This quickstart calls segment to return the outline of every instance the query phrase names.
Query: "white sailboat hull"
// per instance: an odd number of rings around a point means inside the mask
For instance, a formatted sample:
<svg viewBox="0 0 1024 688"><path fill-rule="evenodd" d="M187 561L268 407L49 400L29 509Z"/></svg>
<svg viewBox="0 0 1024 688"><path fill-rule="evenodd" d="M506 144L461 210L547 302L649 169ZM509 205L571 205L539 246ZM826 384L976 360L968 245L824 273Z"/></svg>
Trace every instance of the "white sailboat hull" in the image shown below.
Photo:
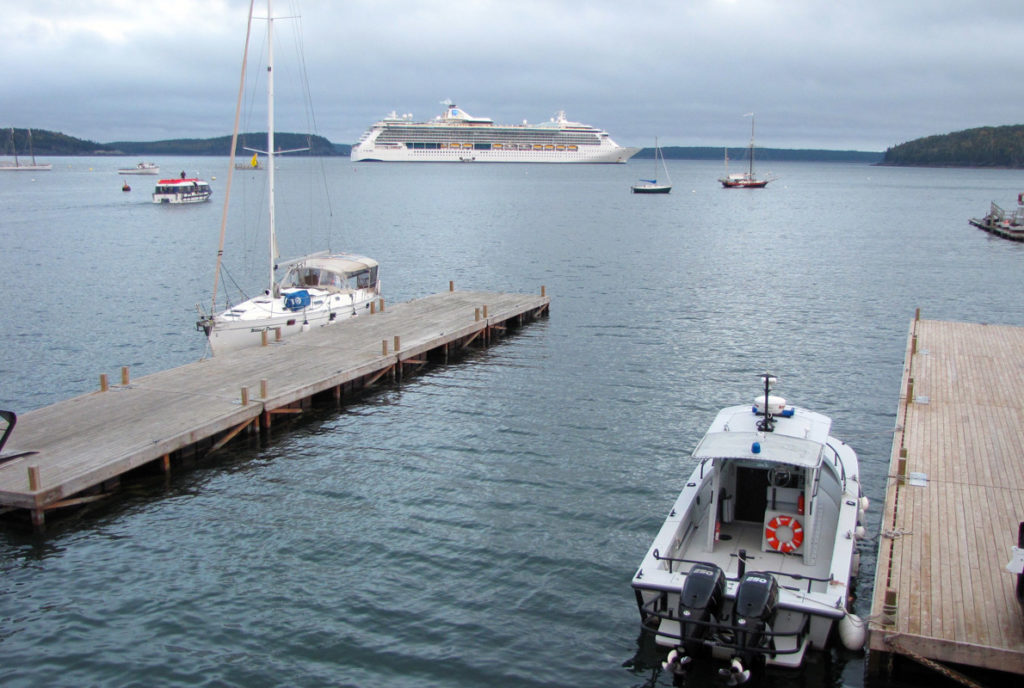
<svg viewBox="0 0 1024 688"><path fill-rule="evenodd" d="M210 346L215 355L238 349L256 347L263 344L265 331L267 344L276 343L279 338L283 341L292 335L333 324L370 312L371 302L378 296L375 289L361 289L356 291L337 293L310 291L311 301L309 306L300 310L289 309L285 305L285 295L276 298L266 295L256 297L218 315L210 321L199 321L200 328L208 328L207 335Z"/></svg>

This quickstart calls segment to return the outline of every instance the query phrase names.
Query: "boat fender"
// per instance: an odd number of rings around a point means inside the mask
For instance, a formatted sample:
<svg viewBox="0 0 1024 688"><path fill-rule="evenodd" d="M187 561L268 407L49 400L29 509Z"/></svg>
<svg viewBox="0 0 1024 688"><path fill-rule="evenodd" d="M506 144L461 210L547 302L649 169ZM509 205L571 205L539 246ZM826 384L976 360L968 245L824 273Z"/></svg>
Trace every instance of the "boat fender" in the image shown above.
<svg viewBox="0 0 1024 688"><path fill-rule="evenodd" d="M678 648L670 650L665 662L662 663L662 670L669 670L678 675L684 673L685 666L692 661L692 658L680 652Z"/></svg>
<svg viewBox="0 0 1024 688"><path fill-rule="evenodd" d="M868 497L862 496L859 501L860 503L860 509L865 512L869 509L870 503Z"/></svg>
<svg viewBox="0 0 1024 688"><path fill-rule="evenodd" d="M793 552L801 546L804 536L802 526L798 520L790 516L781 514L771 519L765 530L765 537L768 544L772 549L785 553ZM792 533L789 540L779 540L777 529L788 527Z"/></svg>
<svg viewBox="0 0 1024 688"><path fill-rule="evenodd" d="M854 529L854 535L856 539L860 540L866 538L866 530L863 526L859 525Z"/></svg>
<svg viewBox="0 0 1024 688"><path fill-rule="evenodd" d="M866 638L866 632L864 620L852 613L848 613L840 620L838 628L840 639L844 646L847 650L856 651L863 650Z"/></svg>
<svg viewBox="0 0 1024 688"><path fill-rule="evenodd" d="M851 564L851 577L857 577L859 573L860 559L860 553L855 551L853 554Z"/></svg>

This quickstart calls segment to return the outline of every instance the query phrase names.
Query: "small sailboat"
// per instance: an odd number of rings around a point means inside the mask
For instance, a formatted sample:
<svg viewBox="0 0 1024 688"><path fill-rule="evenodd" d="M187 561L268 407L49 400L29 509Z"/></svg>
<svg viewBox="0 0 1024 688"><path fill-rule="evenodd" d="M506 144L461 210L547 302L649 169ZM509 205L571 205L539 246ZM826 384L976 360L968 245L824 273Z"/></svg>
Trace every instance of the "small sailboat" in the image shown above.
<svg viewBox="0 0 1024 688"><path fill-rule="evenodd" d="M666 163L656 137L655 142L654 171L654 178L650 179L642 179L631 187L632 193L649 194L668 194L672 190L671 181ZM659 173L658 165L659 160L667 183L659 183L657 177Z"/></svg>
<svg viewBox="0 0 1024 688"><path fill-rule="evenodd" d="M4 161L0 162L0 170L9 171L47 171L52 170L52 164L41 164L36 162L33 149L31 129L27 129L27 138L31 159L31 164L23 162L18 159L17 150L15 143L15 131L13 127L10 128L10 147L12 151L14 159L13 163L9 161Z"/></svg>
<svg viewBox="0 0 1024 688"><path fill-rule="evenodd" d="M728 149L725 150L725 154L726 176L719 179L724 188L764 188L769 182L774 180L774 178L764 178L758 179L754 172L754 114L750 113L744 116L750 116L752 121L751 132L751 137L749 145L748 164L748 169L746 172L734 173L728 173Z"/></svg>
<svg viewBox="0 0 1024 688"><path fill-rule="evenodd" d="M269 223L269 285L262 293L217 313L217 285L221 270L227 212L227 201L225 206L214 281L211 314L201 312L196 327L205 334L211 350L214 354L250 346L258 346L268 340L289 337L370 311L371 304L380 294L378 263L373 259L358 255L325 251L282 262L278 260L275 206L275 158L279 155L309 149L277 150L274 141L274 68L273 33L274 21L271 2L267 1L267 134L266 151L256 151L267 156L268 211ZM227 187L230 191L238 133L236 114ZM286 271L279 281L275 273L279 267ZM243 60L242 80L244 84L245 69ZM256 155L251 161L258 162Z"/></svg>

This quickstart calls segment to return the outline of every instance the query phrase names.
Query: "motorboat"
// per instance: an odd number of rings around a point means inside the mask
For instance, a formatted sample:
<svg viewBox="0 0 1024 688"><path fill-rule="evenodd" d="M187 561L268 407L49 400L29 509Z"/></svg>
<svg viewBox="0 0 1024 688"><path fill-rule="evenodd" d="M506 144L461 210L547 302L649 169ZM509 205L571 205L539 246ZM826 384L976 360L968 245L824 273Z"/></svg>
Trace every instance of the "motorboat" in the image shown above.
<svg viewBox="0 0 1024 688"><path fill-rule="evenodd" d="M1008 239L1018 241L1024 241L1024 193L1020 193L1017 200L1017 207L1012 210L1007 211L994 202L991 202L989 212L982 218L970 218L969 223L992 234Z"/></svg>
<svg viewBox="0 0 1024 688"><path fill-rule="evenodd" d="M654 178L648 179L642 179L631 187L632 193L645 194L666 194L670 193L672 187L668 169L656 137L655 144ZM659 160L667 182L659 183L657 178L659 168L658 166Z"/></svg>
<svg viewBox="0 0 1024 688"><path fill-rule="evenodd" d="M118 168L118 173L122 175L151 175L155 176L160 174L160 169L159 165L153 162L139 162L135 167Z"/></svg>
<svg viewBox="0 0 1024 688"><path fill-rule="evenodd" d="M163 179L156 183L152 197L154 204L189 204L205 202L210 199L212 192L209 183L198 178L188 178L183 175L181 178Z"/></svg>
<svg viewBox="0 0 1024 688"><path fill-rule="evenodd" d="M211 352L216 354L249 346L258 346L319 327L333 324L360 314L371 312L371 304L380 294L379 264L371 258L351 253L318 252L288 261L280 261L278 256L275 205L275 160L280 155L309 149L280 150L275 146L274 127L273 11L269 0L267 6L267 71L268 120L266 151L255 151L249 165L258 162L257 154L266 154L269 240L269 285L263 292L236 305L231 305L217 313L217 286L222 268L223 234L218 252L210 314L201 311L196 327L206 335ZM237 124L232 137L231 161L227 186L230 190L238 134ZM281 279L276 278L278 268L286 271ZM227 223L226 204L222 227Z"/></svg>
<svg viewBox="0 0 1024 688"><path fill-rule="evenodd" d="M795 406L770 393L775 377L763 375L763 393L750 404L722 409L692 454L694 469L632 580L643 629L667 650L664 668L684 675L693 661L720 663L719 674L732 686L769 667L799 668L809 650L825 650L836 633L847 647L862 649L865 636L864 623L851 612L852 582L859 564L857 541L864 536L862 521L869 502L863 497L857 455L848 444L832 437L830 417Z"/></svg>

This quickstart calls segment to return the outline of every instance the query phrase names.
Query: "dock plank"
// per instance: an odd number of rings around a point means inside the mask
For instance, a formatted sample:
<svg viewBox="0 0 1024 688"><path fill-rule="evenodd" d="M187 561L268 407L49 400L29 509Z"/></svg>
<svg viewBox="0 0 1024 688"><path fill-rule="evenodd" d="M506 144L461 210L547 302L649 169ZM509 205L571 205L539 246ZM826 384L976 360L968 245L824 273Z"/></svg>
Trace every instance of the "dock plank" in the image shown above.
<svg viewBox="0 0 1024 688"><path fill-rule="evenodd" d="M909 651L934 660L1024 674L1024 616L1014 594L1015 578L1003 569L1016 542L1017 523L1024 518L1024 472L1019 451L1024 444L1024 409L1018 397L1024 386L1024 328L921 320L914 320L908 342L885 502L869 633L870 649L882 653ZM907 471L927 475L927 486L916 486L900 479L897 468L901 450L907 451ZM896 615L886 616L886 594L896 598ZM913 379L913 394L906 393Z"/></svg>

